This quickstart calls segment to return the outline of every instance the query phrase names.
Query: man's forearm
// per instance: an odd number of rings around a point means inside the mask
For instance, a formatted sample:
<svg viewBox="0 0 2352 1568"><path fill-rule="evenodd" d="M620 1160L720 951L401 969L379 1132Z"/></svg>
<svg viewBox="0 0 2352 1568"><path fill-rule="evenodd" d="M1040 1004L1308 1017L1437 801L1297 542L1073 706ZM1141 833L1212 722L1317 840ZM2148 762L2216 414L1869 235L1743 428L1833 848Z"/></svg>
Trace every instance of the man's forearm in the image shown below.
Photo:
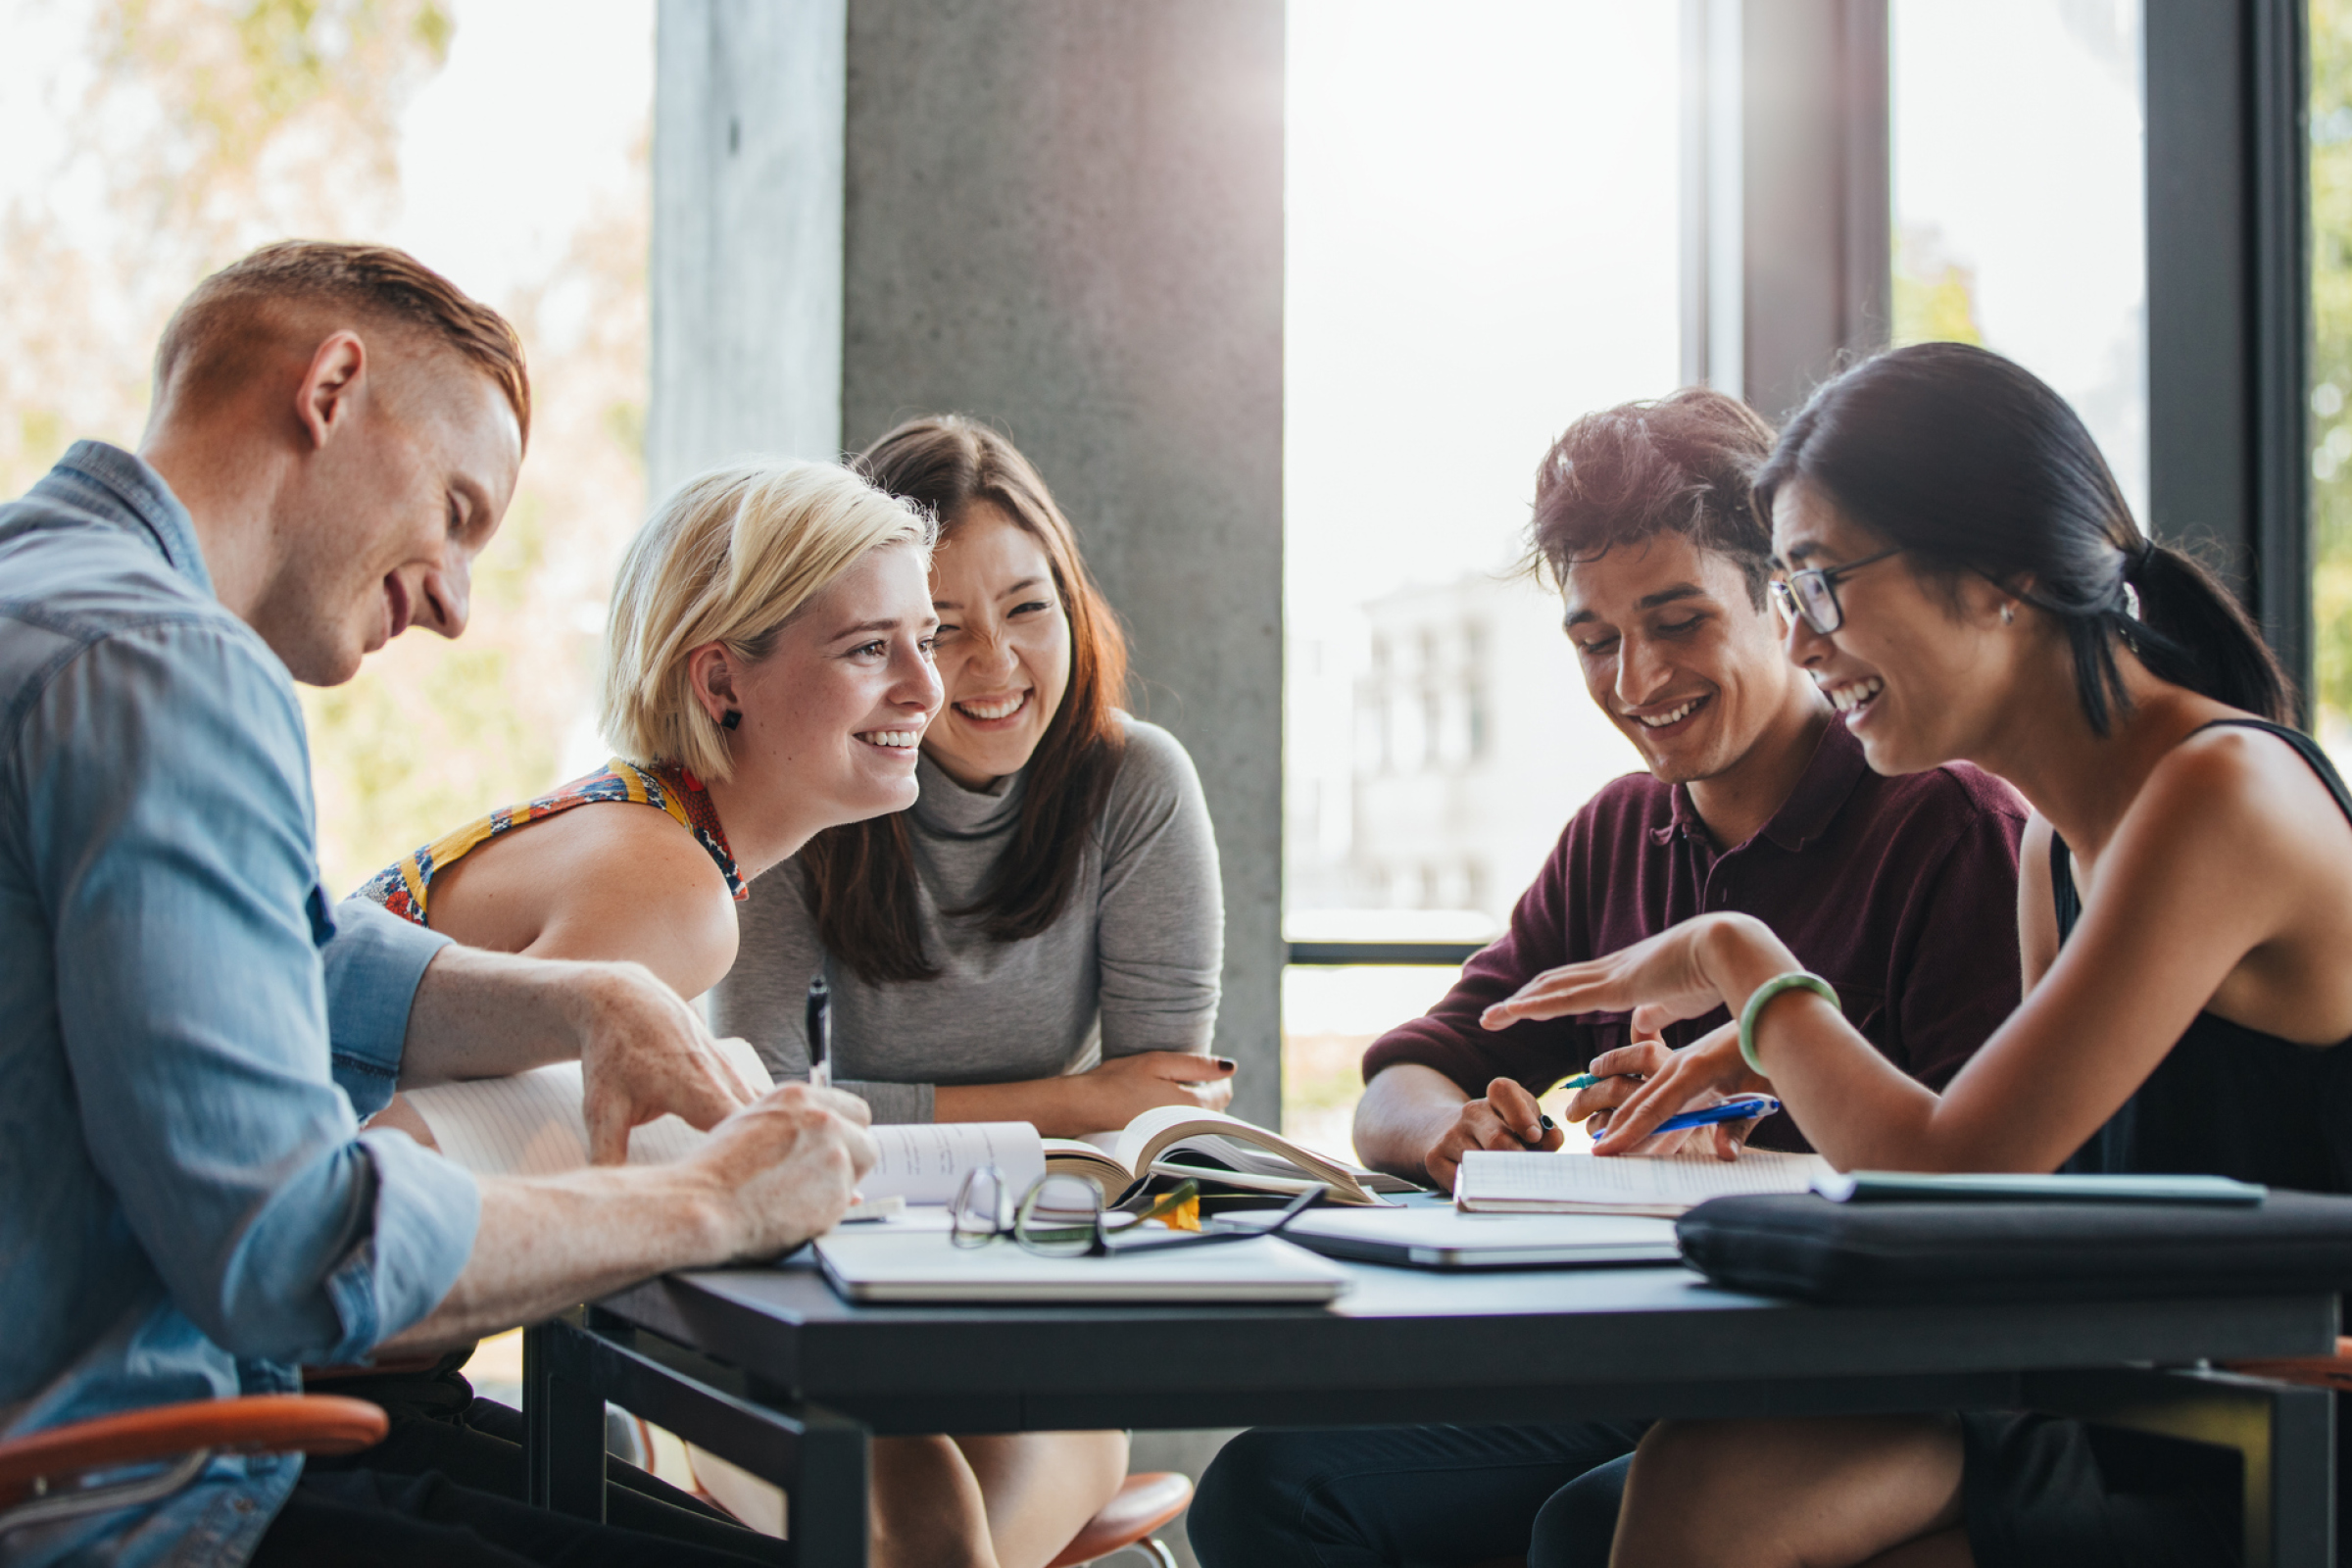
<svg viewBox="0 0 2352 1568"><path fill-rule="evenodd" d="M415 994L405 1038L399 1082L404 1089L456 1079L503 1076L579 1055L581 1007L593 1006L605 964L534 958L451 945L433 957Z"/></svg>
<svg viewBox="0 0 2352 1568"><path fill-rule="evenodd" d="M1421 1064L1407 1062L1387 1066L1376 1075L1355 1108L1352 1139L1359 1157L1377 1169L1415 1180L1426 1179L1424 1157L1431 1145L1451 1126L1471 1097L1443 1073Z"/></svg>
<svg viewBox="0 0 2352 1568"><path fill-rule="evenodd" d="M376 1348L378 1355L397 1355L448 1348L544 1317L663 1271L730 1261L736 1250L736 1234L715 1195L685 1166L586 1169L549 1178L482 1178L480 1218L471 1254L455 1284L430 1315Z"/></svg>

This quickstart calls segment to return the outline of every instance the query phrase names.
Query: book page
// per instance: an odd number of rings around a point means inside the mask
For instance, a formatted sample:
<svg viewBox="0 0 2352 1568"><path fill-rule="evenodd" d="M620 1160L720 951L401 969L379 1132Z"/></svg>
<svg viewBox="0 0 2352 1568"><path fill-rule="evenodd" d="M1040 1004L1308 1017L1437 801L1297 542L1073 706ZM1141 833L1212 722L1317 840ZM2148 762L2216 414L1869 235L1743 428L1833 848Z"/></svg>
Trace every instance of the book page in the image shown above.
<svg viewBox="0 0 2352 1568"><path fill-rule="evenodd" d="M1032 1124L1026 1122L890 1124L871 1129L882 1152L878 1164L858 1185L867 1199L895 1195L911 1204L944 1204L953 1201L966 1173L993 1161L1004 1175L1010 1200L1016 1202L1045 1172L1044 1143Z"/></svg>
<svg viewBox="0 0 2352 1568"><path fill-rule="evenodd" d="M1737 1160L1725 1161L1711 1156L1599 1156L1584 1153L1472 1151L1462 1158L1456 1188L1456 1200L1466 1205L1489 1202L1534 1205L1555 1203L1599 1206L1618 1203L1688 1206L1710 1198L1739 1194L1804 1192L1832 1167L1818 1155L1745 1150Z"/></svg>
<svg viewBox="0 0 2352 1568"><path fill-rule="evenodd" d="M461 1081L403 1092L406 1100L421 1115L444 1155L480 1175L552 1175L585 1167L590 1162L581 1066L573 1061L551 1064L508 1077ZM672 1114L633 1129L629 1149L630 1164L667 1163L686 1156L708 1136ZM767 1069L747 1042L729 1039L717 1043L725 1058L756 1096L774 1087Z"/></svg>
<svg viewBox="0 0 2352 1568"><path fill-rule="evenodd" d="M1112 1152L1128 1168L1137 1169L1175 1149L1191 1148L1250 1174L1295 1176L1303 1171L1327 1178L1338 1173L1359 1176L1370 1174L1347 1162L1308 1151L1254 1123L1199 1106L1156 1106L1134 1119L1118 1136Z"/></svg>

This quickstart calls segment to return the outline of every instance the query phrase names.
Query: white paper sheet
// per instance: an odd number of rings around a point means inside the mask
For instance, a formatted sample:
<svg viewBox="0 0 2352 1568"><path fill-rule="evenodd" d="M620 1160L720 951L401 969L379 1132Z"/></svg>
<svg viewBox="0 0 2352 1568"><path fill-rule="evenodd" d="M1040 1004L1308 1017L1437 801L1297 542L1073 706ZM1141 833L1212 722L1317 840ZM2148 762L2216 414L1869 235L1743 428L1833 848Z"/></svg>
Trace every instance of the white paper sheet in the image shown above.
<svg viewBox="0 0 2352 1568"><path fill-rule="evenodd" d="M1025 1122L893 1124L872 1129L882 1153L876 1167L858 1185L867 1199L895 1195L911 1204L942 1204L953 1200L967 1172L993 1160L1005 1179L1008 1201L1017 1201L1045 1172L1044 1148L1035 1127Z"/></svg>
<svg viewBox="0 0 2352 1568"><path fill-rule="evenodd" d="M425 1121L442 1152L475 1173L485 1175L549 1175L585 1167L589 1162L588 1135L584 1118L582 1069L576 1061L549 1065L510 1077L464 1081L406 1091L405 1098ZM708 1136L672 1114L633 1129L628 1159L631 1164L667 1163L686 1156ZM746 1041L723 1040L718 1048L755 1095L773 1087L768 1071Z"/></svg>

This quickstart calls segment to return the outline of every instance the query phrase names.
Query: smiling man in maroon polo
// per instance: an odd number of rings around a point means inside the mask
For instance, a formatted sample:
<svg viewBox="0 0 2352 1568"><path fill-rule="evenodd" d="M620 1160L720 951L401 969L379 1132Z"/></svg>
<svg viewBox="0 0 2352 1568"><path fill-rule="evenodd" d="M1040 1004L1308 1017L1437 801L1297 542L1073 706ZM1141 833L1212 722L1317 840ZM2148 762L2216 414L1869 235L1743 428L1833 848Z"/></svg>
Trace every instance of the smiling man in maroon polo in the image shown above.
<svg viewBox="0 0 2352 1568"><path fill-rule="evenodd" d="M1811 969L1831 979L1853 1025L1906 1073L1939 1089L2019 1002L2016 854L2026 808L2004 784L1961 763L1895 778L1877 775L1807 675L1783 657L1781 623L1769 601L1771 535L1749 505L1750 478L1771 448L1772 430L1737 399L1694 389L1585 416L1563 433L1539 467L1530 556L1562 588L1564 619L1592 699L1640 751L1648 769L1609 783L1571 819L1501 938L1472 958L1444 1002L1368 1049L1353 1140L1368 1163L1448 1187L1464 1151L1559 1148L1561 1133L1544 1126L1535 1098L1633 1037L1627 1015L1591 1015L1483 1029L1480 1015L1544 971L1616 951L1706 910L1737 909L1764 919ZM1632 1449L1639 1423L1250 1432L1228 1446L1203 1479L1187 1528L1203 1564L1468 1562L1526 1554L1538 1511L1557 1489ZM1602 1486L1583 1513L1544 1526L1593 1535L1602 1561L1615 1494ZM1612 1079L1570 1102L1572 1117L1607 1111L1631 1087ZM1771 1117L1752 1134L1759 1147L1805 1148L1787 1116ZM1664 1046L1678 1047L1725 1021L1721 1013L1670 1027Z"/></svg>

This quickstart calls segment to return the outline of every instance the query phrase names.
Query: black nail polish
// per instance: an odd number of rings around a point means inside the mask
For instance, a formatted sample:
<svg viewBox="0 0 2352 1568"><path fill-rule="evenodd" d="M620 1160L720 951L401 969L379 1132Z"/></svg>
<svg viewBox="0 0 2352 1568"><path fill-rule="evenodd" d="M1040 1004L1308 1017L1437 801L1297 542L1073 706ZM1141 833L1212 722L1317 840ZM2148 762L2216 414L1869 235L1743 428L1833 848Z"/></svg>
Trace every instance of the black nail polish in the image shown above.
<svg viewBox="0 0 2352 1568"><path fill-rule="evenodd" d="M1557 1125L1548 1114L1542 1114L1541 1119L1542 1129L1546 1132L1556 1130Z"/></svg>
<svg viewBox="0 0 2352 1568"><path fill-rule="evenodd" d="M1237 1068L1234 1059L1219 1057L1215 1059L1218 1065L1225 1070L1232 1071Z"/></svg>

